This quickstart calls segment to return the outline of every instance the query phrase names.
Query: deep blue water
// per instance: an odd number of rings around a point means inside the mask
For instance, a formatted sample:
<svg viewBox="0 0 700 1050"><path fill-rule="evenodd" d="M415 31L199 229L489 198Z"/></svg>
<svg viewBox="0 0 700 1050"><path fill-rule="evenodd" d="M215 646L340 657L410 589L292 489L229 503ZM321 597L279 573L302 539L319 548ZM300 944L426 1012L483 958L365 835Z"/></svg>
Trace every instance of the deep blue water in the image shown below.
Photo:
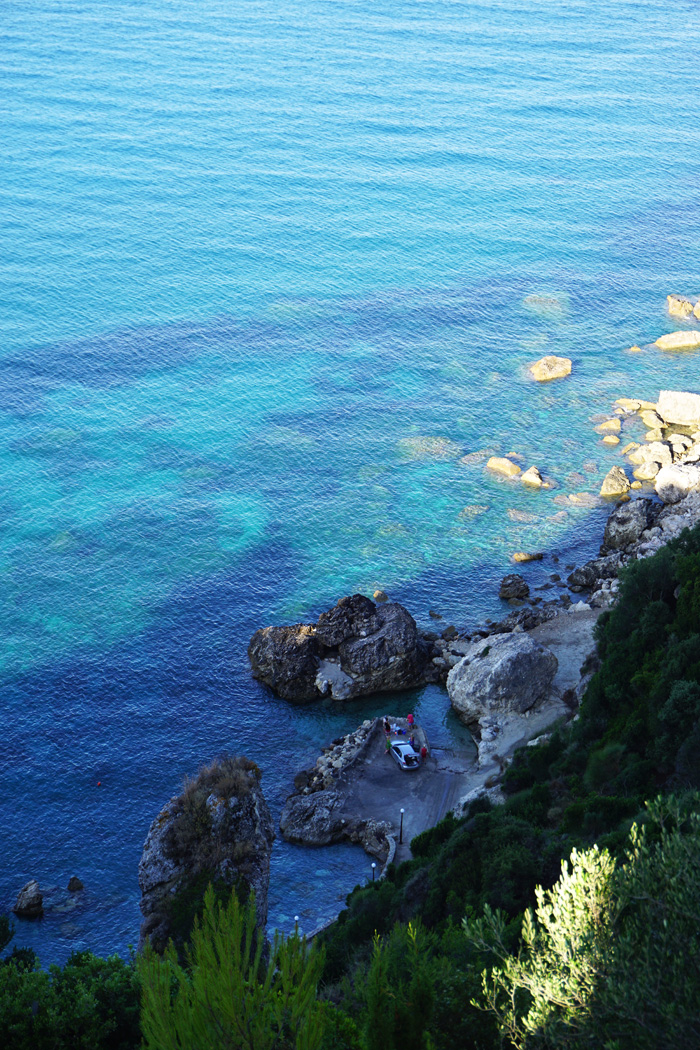
<svg viewBox="0 0 700 1050"><path fill-rule="evenodd" d="M0 746L1 908L31 875L60 888L74 872L87 884L84 906L20 925L18 940L36 947L44 963L62 960L73 947L124 952L139 930L137 863L149 823L186 776L223 749L252 755L263 768L266 794L276 815L295 775L329 738L387 707L416 710L436 740L458 735L440 689L340 708L291 709L250 680L244 649L257 626L315 616L346 593L384 588L428 627L430 607L461 626L498 613L497 585L515 548L594 551L604 511L564 505L567 493L595 490L620 453L602 445L591 420L622 394L654 399L662 386L700 389L697 355L663 355L649 344L674 325L663 310L668 291L700 294L700 146L697 6L653 0L352 2L172 0L5 0L0 10L0 75L4 131L0 170L0 509L0 684L5 728ZM270 921L288 929L296 912L308 929L328 915L370 866L357 849L307 851L276 843ZM460 457L479 450L519 452L557 482L546 494L497 480ZM526 365L546 352L574 360L572 378L543 388L529 381Z"/></svg>

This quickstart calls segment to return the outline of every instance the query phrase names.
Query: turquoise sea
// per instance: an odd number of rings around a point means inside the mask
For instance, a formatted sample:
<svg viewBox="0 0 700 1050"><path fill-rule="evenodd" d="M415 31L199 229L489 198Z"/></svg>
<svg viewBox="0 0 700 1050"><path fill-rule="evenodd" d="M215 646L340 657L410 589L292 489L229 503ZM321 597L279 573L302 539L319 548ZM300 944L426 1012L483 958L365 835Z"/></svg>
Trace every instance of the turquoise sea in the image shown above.
<svg viewBox="0 0 700 1050"><path fill-rule="evenodd" d="M69 912L59 892L42 922L18 924L17 942L35 947L44 963L63 960L73 948L126 952L139 933L137 863L149 823L185 777L222 750L254 756L276 815L298 769L316 758L320 746L374 712L415 710L438 742L458 736L440 689L339 707L292 708L251 681L244 650L257 626L314 617L346 593L384 588L428 627L430 607L460 627L501 614L496 590L514 549L542 548L569 560L595 551L605 511L567 503L568 493L594 491L620 453L602 444L592 421L623 394L655 399L661 386L700 389L699 356L663 354L649 344L677 326L664 312L667 292L700 293L700 24L695 3L677 0L130 0L5 0L0 7L0 83L4 145L0 157L0 698L0 907L8 908L29 876L61 888L76 873L87 885L80 906ZM270 900L270 923L288 930L296 912L307 930L335 912L346 892L369 875L368 857L352 847L310 852L276 842ZM516 451L557 482L548 493L497 480L464 454ZM572 378L542 387L528 380L527 365L547 352L572 357ZM555 566L546 562L528 575L538 585Z"/></svg>

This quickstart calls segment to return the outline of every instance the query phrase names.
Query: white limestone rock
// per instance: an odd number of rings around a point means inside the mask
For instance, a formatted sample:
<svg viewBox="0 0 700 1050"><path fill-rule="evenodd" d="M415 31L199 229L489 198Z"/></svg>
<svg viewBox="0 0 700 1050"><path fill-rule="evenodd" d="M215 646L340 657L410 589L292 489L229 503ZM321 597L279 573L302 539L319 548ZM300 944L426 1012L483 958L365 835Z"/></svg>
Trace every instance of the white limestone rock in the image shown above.
<svg viewBox="0 0 700 1050"><path fill-rule="evenodd" d="M495 635L471 644L466 655L447 675L447 688L451 703L461 720L468 724L479 723L494 716L525 713L548 696L558 665L557 657L549 649L534 642L527 633Z"/></svg>

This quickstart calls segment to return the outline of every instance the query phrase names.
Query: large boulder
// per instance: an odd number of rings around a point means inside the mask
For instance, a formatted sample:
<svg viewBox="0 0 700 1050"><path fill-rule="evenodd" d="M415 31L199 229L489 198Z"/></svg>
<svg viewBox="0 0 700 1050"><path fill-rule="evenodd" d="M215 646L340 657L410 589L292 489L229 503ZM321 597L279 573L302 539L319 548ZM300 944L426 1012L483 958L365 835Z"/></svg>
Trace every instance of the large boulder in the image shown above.
<svg viewBox="0 0 700 1050"><path fill-rule="evenodd" d="M43 914L43 898L38 881L33 879L25 884L19 892L16 902L13 909L14 913L20 917L25 918L40 918Z"/></svg>
<svg viewBox="0 0 700 1050"><path fill-rule="evenodd" d="M188 936L193 912L209 882L255 893L257 924L264 929L266 923L270 857L274 834L272 819L260 787L260 771L255 763L245 758L224 758L202 769L195 780L187 782L183 793L168 802L152 823L147 836L138 870L143 920L141 928L140 946L148 939L156 950L162 951L171 937L179 944Z"/></svg>
<svg viewBox="0 0 700 1050"><path fill-rule="evenodd" d="M658 406L658 414L669 424L691 427L700 426L700 395L687 392L662 390L659 395Z"/></svg>
<svg viewBox="0 0 700 1050"><path fill-rule="evenodd" d="M286 699L298 702L307 702L329 695L336 699L347 699L376 692L393 691L421 685L435 677L427 645L419 636L415 622L409 612L400 604L388 602L378 606L363 595L354 595L340 600L334 608L320 616L316 625L264 628L254 634L248 649L253 675Z"/></svg>
<svg viewBox="0 0 700 1050"><path fill-rule="evenodd" d="M551 355L547 355L530 366L529 370L536 381L545 382L568 376L572 370L572 363L570 359Z"/></svg>
<svg viewBox="0 0 700 1050"><path fill-rule="evenodd" d="M611 514L606 524L601 554L613 550L617 551L625 549L638 542L642 534L652 523L653 513L652 509L654 505L652 500L644 498L631 501L620 505Z"/></svg>
<svg viewBox="0 0 700 1050"><path fill-rule="evenodd" d="M667 308L670 316L686 319L692 316L694 307L693 302L682 296L675 294L669 294L667 297Z"/></svg>
<svg viewBox="0 0 700 1050"><path fill-rule="evenodd" d="M557 657L548 649L536 643L525 632L492 636L472 644L462 660L453 667L447 678L447 689L451 704L462 721L469 725L478 724L483 718L497 715L524 714L548 696L558 665Z"/></svg>
<svg viewBox="0 0 700 1050"><path fill-rule="evenodd" d="M700 490L700 467L694 464L687 463L667 466L660 470L655 479L655 489L657 494L664 503L671 504L678 503L691 493Z"/></svg>
<svg viewBox="0 0 700 1050"><path fill-rule="evenodd" d="M638 446L628 456L630 462L635 465L641 465L646 463L655 462L661 467L670 465L673 461L673 450L671 444L665 441L654 441L647 444Z"/></svg>
<svg viewBox="0 0 700 1050"><path fill-rule="evenodd" d="M689 330L685 331L679 331L662 336L656 340L655 344L658 348L666 350L672 350L695 349L700 347L700 331L694 330Z"/></svg>

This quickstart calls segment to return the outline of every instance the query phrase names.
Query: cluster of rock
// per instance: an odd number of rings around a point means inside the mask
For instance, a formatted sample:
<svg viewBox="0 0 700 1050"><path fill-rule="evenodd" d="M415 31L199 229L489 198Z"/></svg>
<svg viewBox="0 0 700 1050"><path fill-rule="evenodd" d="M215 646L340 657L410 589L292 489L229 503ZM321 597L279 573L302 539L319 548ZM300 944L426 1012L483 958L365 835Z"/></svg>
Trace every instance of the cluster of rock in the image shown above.
<svg viewBox="0 0 700 1050"><path fill-rule="evenodd" d="M361 759L365 753L378 721L369 719L364 721L359 728L345 736L334 739L322 752L312 769L299 772L294 779L295 792L306 795L331 788L340 775L345 772Z"/></svg>
<svg viewBox="0 0 700 1050"><path fill-rule="evenodd" d="M662 390L656 403L644 402L623 397L617 400L618 411L626 415L637 414L647 430L644 443L630 442L621 450L633 468L634 481L630 481L625 471L619 466L613 467L604 480L600 495L617 498L628 494L632 487L641 487L642 482L654 482L655 491L665 503L677 502L691 492L700 490L700 395L687 392Z"/></svg>
<svg viewBox="0 0 700 1050"><path fill-rule="evenodd" d="M284 805L280 819L280 830L284 838L292 843L309 846L322 846L347 842L361 845L369 854L384 862L389 856L392 827L390 823L372 818L357 819L341 815L345 812L346 796L340 789L322 791L308 796L296 794L290 796Z"/></svg>
<svg viewBox="0 0 700 1050"><path fill-rule="evenodd" d="M270 857L274 834L272 819L260 786L260 770L246 759L228 759L204 769L194 782L187 783L181 795L171 798L151 824L143 849L138 871L143 921L140 933L140 948L147 939L156 950L162 951L171 936L176 935L175 905L191 888L196 880L203 881L202 893L208 882L248 888L255 893L257 924L263 928L266 924Z"/></svg>
<svg viewBox="0 0 700 1050"><path fill-rule="evenodd" d="M263 628L253 634L248 650L253 675L285 699L304 704L325 697L344 700L367 694L411 688L436 680L430 650L419 634L414 619L402 605L389 602L377 605L364 595L357 594L341 599L334 608L320 616L317 623Z"/></svg>
<svg viewBox="0 0 700 1050"><path fill-rule="evenodd" d="M491 456L486 463L486 469L507 478L518 478L524 484L532 488L550 488L552 484L544 479L538 467L533 465L524 471L510 458L512 454L504 457Z"/></svg>

